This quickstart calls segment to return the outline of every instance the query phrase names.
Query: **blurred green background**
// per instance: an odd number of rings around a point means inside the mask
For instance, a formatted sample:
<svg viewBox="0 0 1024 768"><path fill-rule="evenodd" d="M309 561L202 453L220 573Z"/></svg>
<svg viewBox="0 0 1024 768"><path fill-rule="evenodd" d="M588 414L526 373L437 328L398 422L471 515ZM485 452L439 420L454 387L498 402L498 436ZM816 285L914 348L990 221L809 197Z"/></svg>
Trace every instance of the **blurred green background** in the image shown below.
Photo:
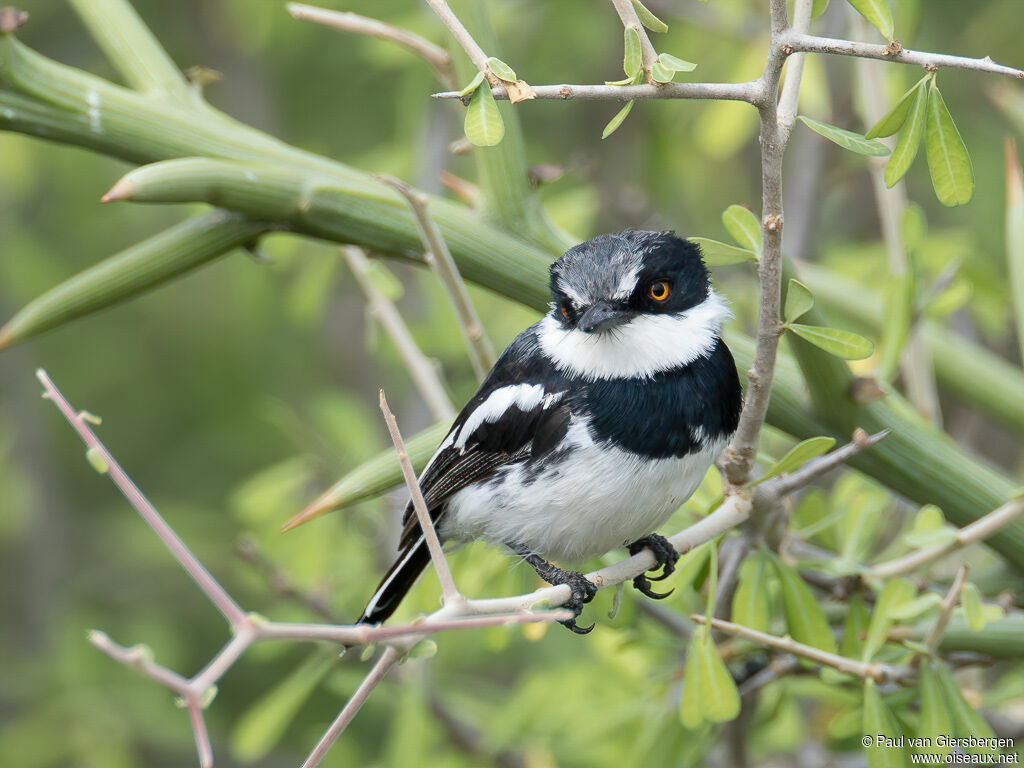
<svg viewBox="0 0 1024 768"><path fill-rule="evenodd" d="M308 620L308 609L276 595L263 570L235 552L241 539L344 620L354 618L391 553L402 493L326 517L282 537L278 526L343 473L387 444L375 393L382 386L408 435L432 422L389 342L371 322L335 246L276 234L262 242L265 264L242 252L151 294L0 354L0 761L11 766L180 766L195 762L187 718L165 690L99 654L84 639L96 627L124 644L147 643L164 665L191 675L228 639L224 623L107 481L88 468L78 439L40 395L33 371L44 366L75 405L105 417L100 436L172 525L245 607L276 618ZM638 621L636 598L629 589L617 619L604 618L613 595L603 592L591 614L603 624L587 639L537 628L476 631L445 636L434 661L407 663L371 699L324 765L437 766L483 765L579 766L676 765L694 758L711 736L683 732L673 711L684 645L657 623ZM447 151L461 135L461 107L428 98L438 85L421 61L385 42L348 36L289 18L278 0L136 0L135 6L181 67L202 64L224 75L205 92L215 106L294 145L439 192L441 170L473 180L472 160ZM719 213L732 202L758 207L760 181L755 112L744 104L642 101L612 138L599 140L615 104L551 101L519 105L530 163L564 165L566 175L541 190L555 221L581 238L624 228L673 228L682 234L726 239ZM70 275L201 208L101 204L98 199L129 166L83 151L0 133L0 320ZM994 105L991 76L944 70L938 80L974 161L978 189L970 206L946 210L934 199L922 154L907 178L908 192L928 223L916 268L924 286L956 259L971 297L949 320L955 329L1016 361L1005 269L1003 138L1024 125L1024 85L1000 83L1016 102L1017 122ZM364 674L367 664L288 642L256 646L225 678L207 715L219 764L297 765ZM878 290L886 261L865 164L797 124L787 155L786 249L792 256L829 264L848 278ZM621 26L610 5L586 0L492 2L502 57L531 83L597 83L621 77ZM766 41L765 3L748 0L652 0L648 5L671 25L657 47L700 64L693 76L703 80L751 79L760 74ZM897 34L906 46L1020 63L1021 0L895 0ZM429 274L394 263L399 306L424 350L437 360L458 406L476 385L450 311ZM18 37L47 56L117 79L64 2L21 0L31 18ZM759 708L752 747L760 756L786 754L823 731L836 708L801 712L800 677ZM855 109L852 62L814 57L807 63L802 112L855 131L866 129ZM944 420L961 443L1019 478L1019 435L947 397ZM500 553L474 545L454 557L457 579L480 595L512 594L534 587L534 576ZM354 0L324 5L373 15L446 43L440 24L418 0ZM530 311L474 288L489 335L500 349L537 316ZM747 267L715 274L745 324L756 285ZM836 0L815 29L838 37L857 32L853 11ZM880 64L892 99L920 77L917 69ZM438 592L432 576L423 580L402 614L434 608ZM452 719L481 730L480 744L459 744ZM672 600L684 611L694 594L682 589Z"/></svg>

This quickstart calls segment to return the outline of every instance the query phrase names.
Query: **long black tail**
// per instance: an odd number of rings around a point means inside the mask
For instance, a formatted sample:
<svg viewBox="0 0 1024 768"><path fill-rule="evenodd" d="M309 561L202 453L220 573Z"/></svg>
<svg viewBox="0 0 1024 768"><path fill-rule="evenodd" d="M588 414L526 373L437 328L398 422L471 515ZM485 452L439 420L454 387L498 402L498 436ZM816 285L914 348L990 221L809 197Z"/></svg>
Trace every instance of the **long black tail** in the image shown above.
<svg viewBox="0 0 1024 768"><path fill-rule="evenodd" d="M383 578L380 584L368 603L357 623L379 624L391 616L398 607L401 601L412 587L421 573L430 561L430 555L422 533L414 542L405 548Z"/></svg>

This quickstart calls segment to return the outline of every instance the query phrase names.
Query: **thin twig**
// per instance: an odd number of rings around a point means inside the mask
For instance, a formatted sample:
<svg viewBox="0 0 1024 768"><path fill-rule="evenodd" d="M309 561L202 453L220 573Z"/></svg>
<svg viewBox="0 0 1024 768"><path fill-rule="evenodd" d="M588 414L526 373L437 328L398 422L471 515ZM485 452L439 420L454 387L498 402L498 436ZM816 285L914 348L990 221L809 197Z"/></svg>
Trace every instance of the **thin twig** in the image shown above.
<svg viewBox="0 0 1024 768"><path fill-rule="evenodd" d="M1024 70L998 64L989 57L975 58L910 50L899 46L874 44L815 36L791 30L781 36L780 42L794 52L800 51L859 57L920 66L928 69L939 68L950 68L971 70L1019 78L1024 77Z"/></svg>
<svg viewBox="0 0 1024 768"><path fill-rule="evenodd" d="M302 765L302 768L315 768L355 716L370 694L383 679L387 673L401 657L402 653L393 646L389 646L357 689Z"/></svg>
<svg viewBox="0 0 1024 768"><path fill-rule="evenodd" d="M491 72L488 63L489 58L448 5L445 0L425 0L466 53L475 67L484 74L489 83L493 86L500 86L502 81Z"/></svg>
<svg viewBox="0 0 1024 768"><path fill-rule="evenodd" d="M777 117L780 130L784 139L788 140L798 112L799 91L803 73L805 54L797 53L790 56L786 65L785 78L778 106ZM811 17L812 5L812 0L797 0L794 9L793 30L799 32L804 32L808 30Z"/></svg>
<svg viewBox="0 0 1024 768"><path fill-rule="evenodd" d="M494 350L471 300L465 283L437 225L431 217L427 208L429 197L396 177L381 174L376 177L396 190L407 200L415 216L423 245L425 259L440 281L455 312L461 332L466 343L472 365L479 381L484 379L495 361Z"/></svg>
<svg viewBox="0 0 1024 768"><path fill-rule="evenodd" d="M638 35L641 47L642 63L645 79L648 83L655 84L650 71L657 59L658 55L650 40L646 30L641 22L634 6L632 0L611 0L624 28L634 29Z"/></svg>
<svg viewBox="0 0 1024 768"><path fill-rule="evenodd" d="M570 84L536 85L531 86L537 100L588 100L627 101L641 99L706 99L742 101L752 103L760 94L759 80L736 83L668 83L655 85L647 84L616 86L585 84ZM435 99L465 99L461 93L455 90L432 94ZM492 93L495 99L508 99L508 94L503 87L492 87Z"/></svg>
<svg viewBox="0 0 1024 768"><path fill-rule="evenodd" d="M412 502L422 534L425 539L429 552L442 587L444 603L462 603L465 599L461 594L455 584L441 544L422 493L395 418L388 406L383 389L380 390L379 405L385 419L390 436L395 446L404 477L412 498Z"/></svg>
<svg viewBox="0 0 1024 768"><path fill-rule="evenodd" d="M295 19L309 21L339 30L356 34L370 36L396 43L420 57L432 67L445 88L456 89L458 86L454 76L451 57L445 49L409 30L372 18L351 12L340 12L300 3L293 2L286 5L287 12Z"/></svg>
<svg viewBox="0 0 1024 768"><path fill-rule="evenodd" d="M709 623L712 628L726 634L746 639L758 645L777 649L835 669L840 672L864 679L871 679L879 683L912 679L915 673L912 667L857 661L798 642L787 636L776 636L761 632L735 623L712 618ZM705 616L696 614L689 617L698 624L708 623Z"/></svg>
<svg viewBox="0 0 1024 768"><path fill-rule="evenodd" d="M940 610L934 625L930 631L925 643L931 655L935 654L951 618L953 611L958 604L965 584L969 567L968 563L963 563L958 570L951 586L940 605Z"/></svg>
<svg viewBox="0 0 1024 768"><path fill-rule="evenodd" d="M891 432L888 428L873 435L869 435L859 428L854 432L853 439L847 444L824 455L808 461L796 471L782 476L772 488L780 496L785 496L807 485L823 474L845 462L862 451L878 443Z"/></svg>
<svg viewBox="0 0 1024 768"><path fill-rule="evenodd" d="M431 413L436 421L449 423L455 419L456 411L438 373L436 365L422 352L394 303L378 290L369 277L370 263L362 250L355 246L344 246L340 249L347 263L366 299L370 311L388 335Z"/></svg>
<svg viewBox="0 0 1024 768"><path fill-rule="evenodd" d="M246 614L188 548L143 494L99 440L80 413L75 411L44 370L39 369L36 374L44 389L44 398L51 400L58 408L86 445L89 453L104 467L111 480L164 544L182 567L233 627L240 625L246 618Z"/></svg>
<svg viewBox="0 0 1024 768"><path fill-rule="evenodd" d="M911 572L923 566L990 536L1024 514L1024 498L1017 497L959 530L953 540L947 543L919 549L897 558L870 567L864 574L864 578L879 579L887 579Z"/></svg>

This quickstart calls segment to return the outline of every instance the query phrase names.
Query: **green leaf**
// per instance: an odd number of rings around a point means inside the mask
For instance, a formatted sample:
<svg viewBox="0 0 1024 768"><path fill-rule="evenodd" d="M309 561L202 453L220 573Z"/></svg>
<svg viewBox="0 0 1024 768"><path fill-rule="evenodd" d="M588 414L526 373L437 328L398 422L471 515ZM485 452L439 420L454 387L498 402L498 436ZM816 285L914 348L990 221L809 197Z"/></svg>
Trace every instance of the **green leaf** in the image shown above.
<svg viewBox="0 0 1024 768"><path fill-rule="evenodd" d="M812 7L811 18L816 18L820 15L827 9L830 0L813 0Z"/></svg>
<svg viewBox="0 0 1024 768"><path fill-rule="evenodd" d="M983 612L983 608L979 591L975 584L967 582L964 586L961 596L961 603L967 625L971 631L977 632L983 630L986 623L986 619Z"/></svg>
<svg viewBox="0 0 1024 768"><path fill-rule="evenodd" d="M925 127L927 120L927 88L919 87L916 91L913 104L907 117L896 145L887 164L884 174L884 181L888 187L892 187L906 174L916 157L920 144L925 132Z"/></svg>
<svg viewBox="0 0 1024 768"><path fill-rule="evenodd" d="M836 653L836 645L831 629L820 604L794 568L782 562L779 558L772 556L772 561L779 578L781 593L788 632L794 640L832 653Z"/></svg>
<svg viewBox="0 0 1024 768"><path fill-rule="evenodd" d="M960 738L974 737L978 739L995 739L995 734L984 718L966 700L946 664L940 663L935 666L935 676L944 696L950 712L953 725L953 735ZM979 744L974 746L964 746L965 751L973 755L994 755L1000 753L997 747Z"/></svg>
<svg viewBox="0 0 1024 768"><path fill-rule="evenodd" d="M698 590L705 580L709 564L713 542L709 541L695 548L681 557L677 564L676 572L672 582L679 587L693 587L694 590Z"/></svg>
<svg viewBox="0 0 1024 768"><path fill-rule="evenodd" d="M769 632L771 615L771 594L768 587L768 571L769 563L767 554L763 548L745 560L741 567L732 603L732 621L742 625L763 632Z"/></svg>
<svg viewBox="0 0 1024 768"><path fill-rule="evenodd" d="M638 17L645 28L656 33L667 33L669 28L662 20L655 15L639 0L632 0L633 5Z"/></svg>
<svg viewBox="0 0 1024 768"><path fill-rule="evenodd" d="M1022 354L1024 356L1024 174L1016 152L1016 145L1008 140L1005 153L1006 177L1006 231L1007 257L1017 334Z"/></svg>
<svg viewBox="0 0 1024 768"><path fill-rule="evenodd" d="M924 505L916 515L912 527L903 537L908 546L915 548L920 548L946 544L956 538L957 532L955 528L947 525L941 510L936 505Z"/></svg>
<svg viewBox="0 0 1024 768"><path fill-rule="evenodd" d="M436 641L430 638L423 638L413 645L409 650L407 654L407 658L412 659L424 659L433 657L437 654L438 648Z"/></svg>
<svg viewBox="0 0 1024 768"><path fill-rule="evenodd" d="M797 118L818 134L828 139L839 146L858 154L870 156L883 156L890 153L890 149L878 141L870 140L860 134L839 128L801 115Z"/></svg>
<svg viewBox="0 0 1024 768"><path fill-rule="evenodd" d="M888 0L849 0L850 4L866 19L888 40L893 40L894 32L893 18Z"/></svg>
<svg viewBox="0 0 1024 768"><path fill-rule="evenodd" d="M605 127L601 135L602 140L613 134L619 127L628 115L633 107L634 101L631 100L613 117Z"/></svg>
<svg viewBox="0 0 1024 768"><path fill-rule="evenodd" d="M913 599L907 601L889 611L889 616L896 621L909 621L917 618L931 611L942 603L942 597L934 592L930 592Z"/></svg>
<svg viewBox="0 0 1024 768"><path fill-rule="evenodd" d="M950 736L953 732L952 718L940 683L930 662L923 658L920 664L919 683L921 708L919 721L916 734L920 739L928 739L924 743L929 746L917 750L922 753L930 753L944 756L950 753L950 747L940 745L940 736Z"/></svg>
<svg viewBox="0 0 1024 768"><path fill-rule="evenodd" d="M790 279L788 286L785 303L784 318L788 323L796 320L812 308L814 304L814 299L810 290L802 283L794 279Z"/></svg>
<svg viewBox="0 0 1024 768"><path fill-rule="evenodd" d="M656 61L651 68L651 76L654 81L661 83L666 83L671 82L675 75L675 71L669 69L662 65L660 61Z"/></svg>
<svg viewBox="0 0 1024 768"><path fill-rule="evenodd" d="M875 742L865 746L864 750L869 768L908 768L908 752L901 746L894 746L903 740L903 734L895 718L878 691L873 680L867 680L864 685L863 718L862 732L865 738L873 738Z"/></svg>
<svg viewBox="0 0 1024 768"><path fill-rule="evenodd" d="M949 208L965 204L973 198L974 184L973 167L966 147L961 136L954 123L934 79L927 90L927 109L926 154L933 187L940 202Z"/></svg>
<svg viewBox="0 0 1024 768"><path fill-rule="evenodd" d="M904 579L897 578L888 580L877 597L868 628L861 659L869 663L885 642L889 631L897 619L891 613L913 598L916 590L912 584Z"/></svg>
<svg viewBox="0 0 1024 768"><path fill-rule="evenodd" d="M713 723L727 722L737 717L740 709L740 698L735 682L721 658L714 643L710 639L705 626L700 634L704 636L699 655L701 670L699 678L699 689L704 718Z"/></svg>
<svg viewBox="0 0 1024 768"><path fill-rule="evenodd" d="M931 76L927 75L922 78L903 94L894 107L885 115L865 134L865 138L870 139L892 136L904 125L913 105L919 89Z"/></svg>
<svg viewBox="0 0 1024 768"><path fill-rule="evenodd" d="M761 227L755 215L748 209L740 205L732 204L723 212L722 220L725 227L730 236L742 247L755 253L759 258L762 252L762 236Z"/></svg>
<svg viewBox="0 0 1024 768"><path fill-rule="evenodd" d="M799 443L789 451L752 485L758 484L772 477L792 472L799 468L809 460L825 453L835 445L835 438L820 436L807 439Z"/></svg>
<svg viewBox="0 0 1024 768"><path fill-rule="evenodd" d="M837 357L849 360L856 360L868 358L873 354L874 347L871 341L861 335L847 331L825 327L796 324L788 324L787 329L795 333L806 341Z"/></svg>
<svg viewBox="0 0 1024 768"><path fill-rule="evenodd" d="M626 75L631 78L635 77L642 71L642 60L641 45L639 35L637 31L631 27L624 27L624 52L623 69Z"/></svg>
<svg viewBox="0 0 1024 768"><path fill-rule="evenodd" d="M477 72L471 81L459 92L459 96L463 97L475 91L483 81L485 76L484 72L478 70Z"/></svg>
<svg viewBox="0 0 1024 768"><path fill-rule="evenodd" d="M750 250L734 246L712 239L697 237L690 237L689 241L700 246L704 262L709 266L724 266L736 264L751 260L757 261L757 254Z"/></svg>
<svg viewBox="0 0 1024 768"><path fill-rule="evenodd" d="M675 72L688 72L692 71L697 67L696 63L683 60L667 53L660 53L658 59L659 63L668 70Z"/></svg>
<svg viewBox="0 0 1024 768"><path fill-rule="evenodd" d="M501 80L514 83L518 79L514 70L505 62L495 57L490 57L487 61L488 69Z"/></svg>
<svg viewBox="0 0 1024 768"><path fill-rule="evenodd" d="M464 127L465 134L472 144L483 147L498 145L504 136L504 123L489 86L478 87L474 92L466 112Z"/></svg>
<svg viewBox="0 0 1024 768"><path fill-rule="evenodd" d="M258 761L268 754L278 743L300 709L335 662L337 652L327 651L312 653L290 674L253 702L238 719L231 733L231 747L234 757L241 762L249 763Z"/></svg>

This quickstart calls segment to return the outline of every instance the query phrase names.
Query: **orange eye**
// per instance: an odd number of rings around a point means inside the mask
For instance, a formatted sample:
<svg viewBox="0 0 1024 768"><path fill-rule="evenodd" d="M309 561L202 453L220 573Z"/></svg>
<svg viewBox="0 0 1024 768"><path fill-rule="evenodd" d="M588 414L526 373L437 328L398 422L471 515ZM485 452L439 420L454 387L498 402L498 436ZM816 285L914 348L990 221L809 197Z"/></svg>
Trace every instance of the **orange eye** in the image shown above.
<svg viewBox="0 0 1024 768"><path fill-rule="evenodd" d="M667 300L671 293L671 285L666 281L659 281L652 283L649 289L649 294L652 299L659 302L663 302Z"/></svg>
<svg viewBox="0 0 1024 768"><path fill-rule="evenodd" d="M570 313L567 304L562 304L560 308L563 316L567 321L570 320Z"/></svg>

